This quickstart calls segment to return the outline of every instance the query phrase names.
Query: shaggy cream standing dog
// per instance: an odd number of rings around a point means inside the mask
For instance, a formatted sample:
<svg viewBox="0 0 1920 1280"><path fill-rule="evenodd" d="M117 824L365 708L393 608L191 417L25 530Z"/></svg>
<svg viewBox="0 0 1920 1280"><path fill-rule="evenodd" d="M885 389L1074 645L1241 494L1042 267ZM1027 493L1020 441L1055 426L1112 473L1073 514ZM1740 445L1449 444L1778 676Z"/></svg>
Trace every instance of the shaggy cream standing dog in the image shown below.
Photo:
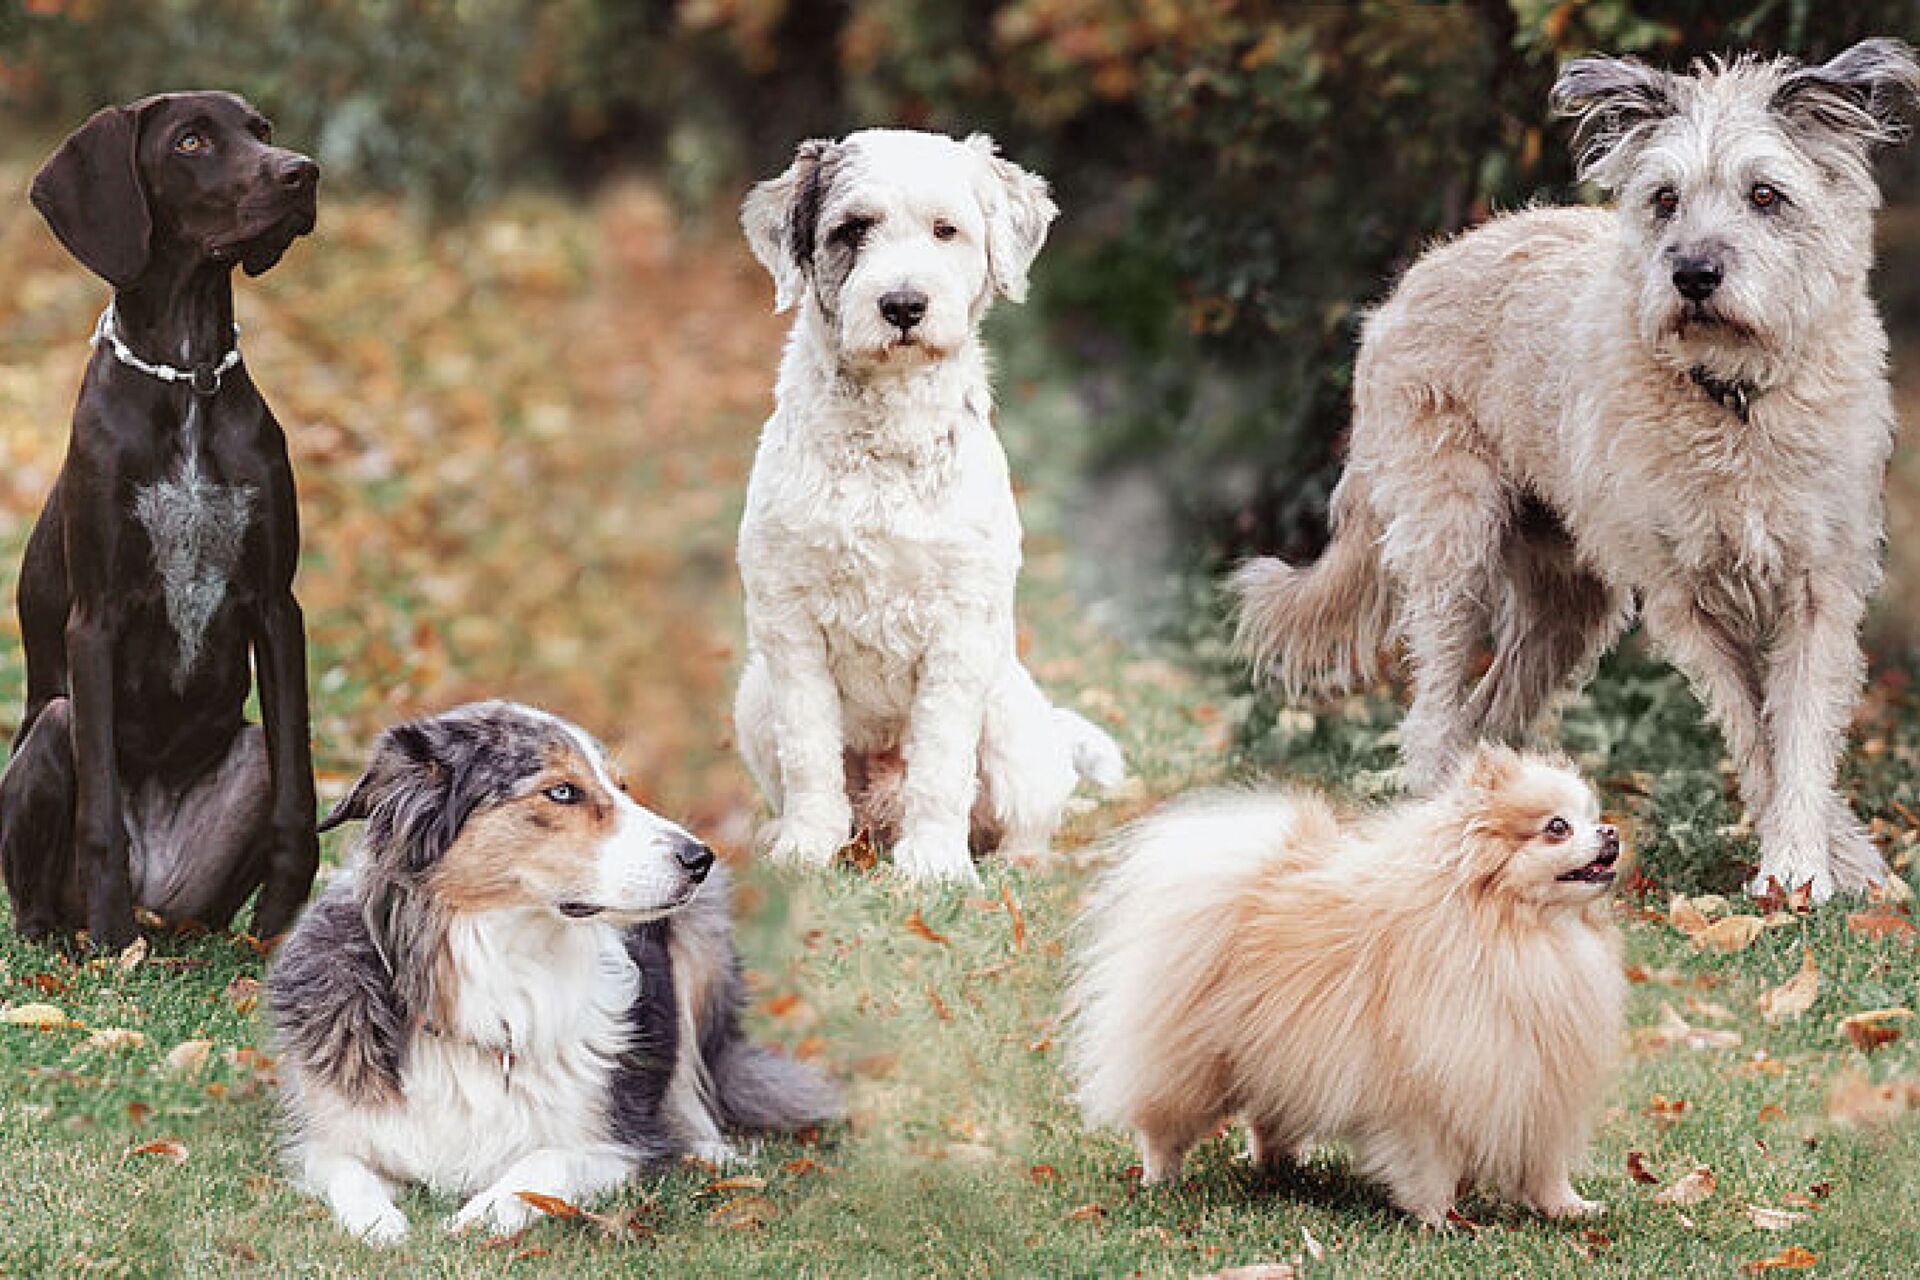
<svg viewBox="0 0 1920 1280"><path fill-rule="evenodd" d="M1886 866L1835 786L1838 753L1865 671L1857 630L1879 575L1883 479L1894 429L1883 328L1867 290L1877 192L1869 156L1901 134L1898 115L1920 85L1912 51L1886 39L1867 41L1818 66L1745 58L1676 76L1629 60L1586 58L1568 64L1552 96L1556 108L1580 121L1580 171L1615 194L1615 208L1535 209L1499 218L1424 256L1367 324L1357 364L1350 458L1333 500L1334 542L1310 571L1260 559L1239 572L1242 645L1290 687L1348 684L1373 674L1382 646L1397 633L1411 660L1415 698L1402 731L1409 783L1430 788L1480 735L1522 735L1561 685L1586 676L1638 607L1649 636L1691 679L1725 735L1762 850L1754 889L1808 887L1817 900L1882 879ZM1477 654L1491 632L1493 664L1472 688Z"/></svg>
<svg viewBox="0 0 1920 1280"><path fill-rule="evenodd" d="M1186 799L1126 830L1093 903L1075 998L1072 1057L1088 1119L1136 1131L1147 1184L1177 1178L1186 1152L1229 1117L1245 1122L1255 1162L1287 1161L1312 1140L1350 1145L1358 1173L1384 1182L1399 1207L1440 1227L1461 1187L1486 1183L1551 1216L1587 1215L1602 1207L1578 1196L1569 1179L1615 1062L1627 998L1618 937L1605 898L1618 868L1620 841L1580 777L1548 760L1489 746L1437 797L1357 820L1344 820L1316 796L1232 792Z"/></svg>
<svg viewBox="0 0 1920 1280"><path fill-rule="evenodd" d="M750 192L741 217L750 246L775 279L779 310L799 305L751 478L737 552L745 590L749 656L735 702L739 749L778 814L770 848L776 858L825 865L850 838L856 819L892 842L896 867L915 878L972 878L974 850L1043 851L1078 780L1112 786L1125 771L1114 742L1083 718L1049 704L1015 654L1014 597L1022 538L1005 457L993 428L988 362L976 329L996 295L1019 301L1055 210L1044 181L996 155L992 140L877 129L801 145L789 170Z"/></svg>

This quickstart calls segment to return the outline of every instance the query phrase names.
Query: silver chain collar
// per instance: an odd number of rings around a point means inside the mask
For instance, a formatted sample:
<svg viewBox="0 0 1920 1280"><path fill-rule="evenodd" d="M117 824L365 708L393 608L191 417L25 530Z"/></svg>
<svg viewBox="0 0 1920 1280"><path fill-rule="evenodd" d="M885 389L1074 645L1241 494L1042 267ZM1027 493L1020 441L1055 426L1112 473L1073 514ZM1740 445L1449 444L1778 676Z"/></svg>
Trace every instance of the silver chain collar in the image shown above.
<svg viewBox="0 0 1920 1280"><path fill-rule="evenodd" d="M102 341L106 342L114 358L122 364L163 382L187 384L196 395L211 396L220 390L224 377L242 362L238 343L240 325L233 325L235 344L218 362L200 364L188 369L143 360L129 348L118 334L114 307L111 301L101 314L89 345L97 348Z"/></svg>

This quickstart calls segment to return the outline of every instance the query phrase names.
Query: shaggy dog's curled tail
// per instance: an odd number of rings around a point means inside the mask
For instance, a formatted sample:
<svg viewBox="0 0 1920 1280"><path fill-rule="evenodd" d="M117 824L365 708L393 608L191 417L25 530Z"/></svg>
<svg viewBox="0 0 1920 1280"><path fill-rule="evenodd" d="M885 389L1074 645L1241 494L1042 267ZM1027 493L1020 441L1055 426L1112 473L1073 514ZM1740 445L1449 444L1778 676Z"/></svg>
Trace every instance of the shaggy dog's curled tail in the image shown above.
<svg viewBox="0 0 1920 1280"><path fill-rule="evenodd" d="M845 1111L841 1092L833 1082L812 1067L735 1037L727 1042L709 1065L712 1099L723 1127L731 1129L790 1132L839 1119Z"/></svg>
<svg viewBox="0 0 1920 1280"><path fill-rule="evenodd" d="M1345 479L1334 494L1333 537L1321 560L1303 569L1269 556L1243 562L1228 580L1236 617L1236 648L1252 663L1256 679L1273 678L1291 695L1313 691L1342 692L1378 676L1381 656L1393 629L1392 591L1379 557L1381 529L1365 497Z"/></svg>

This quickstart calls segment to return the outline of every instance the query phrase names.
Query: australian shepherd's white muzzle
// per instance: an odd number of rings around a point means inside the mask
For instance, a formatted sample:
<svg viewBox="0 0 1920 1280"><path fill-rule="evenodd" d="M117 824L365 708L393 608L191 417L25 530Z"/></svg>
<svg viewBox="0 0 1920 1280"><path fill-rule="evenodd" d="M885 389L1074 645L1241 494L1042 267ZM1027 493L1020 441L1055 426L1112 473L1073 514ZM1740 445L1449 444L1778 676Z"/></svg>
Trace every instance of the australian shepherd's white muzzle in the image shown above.
<svg viewBox="0 0 1920 1280"><path fill-rule="evenodd" d="M282 947L268 982L297 1174L350 1232L376 1243L401 1239L408 1223L391 1198L396 1184L417 1183L466 1200L447 1225L510 1234L538 1215L521 1191L574 1201L613 1189L641 1167L684 1153L727 1159L723 1129L794 1130L838 1115L837 1091L815 1071L745 1043L737 1021L743 993L730 938L725 872L699 840L636 804L600 746L575 726L529 707L493 701L390 729L379 740L365 774L324 825L366 821L357 866L334 881Z"/></svg>

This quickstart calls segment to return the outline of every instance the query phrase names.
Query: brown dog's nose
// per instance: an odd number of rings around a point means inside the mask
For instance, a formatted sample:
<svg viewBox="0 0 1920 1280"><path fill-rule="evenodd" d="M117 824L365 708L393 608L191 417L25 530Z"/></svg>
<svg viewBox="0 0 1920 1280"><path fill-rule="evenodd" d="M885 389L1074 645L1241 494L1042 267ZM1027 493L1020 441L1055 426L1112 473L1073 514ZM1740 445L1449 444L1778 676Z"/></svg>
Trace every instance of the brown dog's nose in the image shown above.
<svg viewBox="0 0 1920 1280"><path fill-rule="evenodd" d="M308 157L295 153L290 153L276 163L274 176L279 185L294 191L315 186L319 178L319 165Z"/></svg>
<svg viewBox="0 0 1920 1280"><path fill-rule="evenodd" d="M677 862L695 883L703 881L713 866L715 856L709 847L690 837L682 837L675 843L674 854Z"/></svg>
<svg viewBox="0 0 1920 1280"><path fill-rule="evenodd" d="M929 302L927 294L917 288L903 288L888 291L878 299L878 308L888 323L904 332L911 331L925 316Z"/></svg>

